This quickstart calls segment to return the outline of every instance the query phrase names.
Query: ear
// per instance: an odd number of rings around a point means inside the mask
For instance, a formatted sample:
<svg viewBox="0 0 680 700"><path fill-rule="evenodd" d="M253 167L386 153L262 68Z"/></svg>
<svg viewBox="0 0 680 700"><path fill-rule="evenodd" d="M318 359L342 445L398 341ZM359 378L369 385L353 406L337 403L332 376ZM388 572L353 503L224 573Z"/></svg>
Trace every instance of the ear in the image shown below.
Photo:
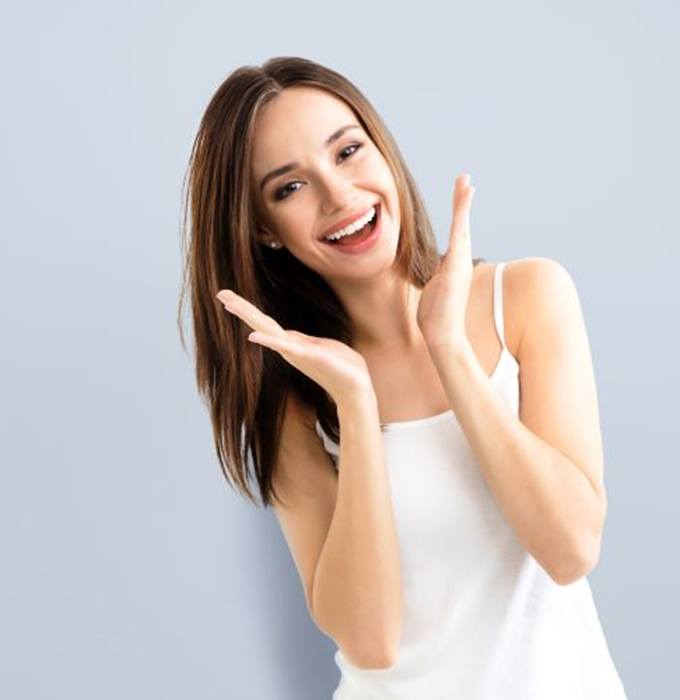
<svg viewBox="0 0 680 700"><path fill-rule="evenodd" d="M256 235L258 242L262 245L276 249L283 248L282 244L276 236L263 226L258 226Z"/></svg>

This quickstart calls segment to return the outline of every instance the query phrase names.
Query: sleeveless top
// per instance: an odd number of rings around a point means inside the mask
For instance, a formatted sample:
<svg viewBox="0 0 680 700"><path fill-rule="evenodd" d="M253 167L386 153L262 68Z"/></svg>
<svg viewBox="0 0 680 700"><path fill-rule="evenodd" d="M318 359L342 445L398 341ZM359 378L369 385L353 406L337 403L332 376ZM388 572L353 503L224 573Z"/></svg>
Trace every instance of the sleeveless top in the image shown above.
<svg viewBox="0 0 680 700"><path fill-rule="evenodd" d="M403 628L395 663L386 669L361 669L351 664L338 648L333 659L342 673L332 700L626 700L625 690L609 652L587 577L565 586L555 583L518 540L493 497L453 410L429 417L382 424L385 460L399 546L404 605ZM506 347L504 337L502 281L503 261L494 266L494 323L503 348L489 382L517 416L519 405L519 364ZM316 431L338 469L339 446L330 440L316 420Z"/></svg>

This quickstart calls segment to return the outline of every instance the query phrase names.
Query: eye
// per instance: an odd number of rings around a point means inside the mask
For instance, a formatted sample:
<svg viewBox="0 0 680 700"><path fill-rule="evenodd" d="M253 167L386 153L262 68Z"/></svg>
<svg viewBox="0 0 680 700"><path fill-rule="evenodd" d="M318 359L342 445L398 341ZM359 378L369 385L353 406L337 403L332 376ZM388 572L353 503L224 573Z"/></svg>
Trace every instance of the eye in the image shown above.
<svg viewBox="0 0 680 700"><path fill-rule="evenodd" d="M300 182L301 181L291 181L274 191L274 199L278 201L286 198L293 192L298 190L296 189L292 190L286 189L289 187ZM341 159L342 163L364 146L360 143L353 143L343 148L339 153L339 155L346 153L350 149L355 149L348 153L345 157Z"/></svg>
<svg viewBox="0 0 680 700"><path fill-rule="evenodd" d="M358 143L354 143L356 144L351 144L344 148L340 151L340 154L344 153L347 149L351 148L355 148L355 150L350 153L347 157L351 156L352 155L362 147L362 144ZM346 161L346 158L342 159Z"/></svg>
<svg viewBox="0 0 680 700"><path fill-rule="evenodd" d="M278 201L287 198L289 195L290 190L286 189L291 185L299 183L299 181L291 181L275 191L274 195L274 199Z"/></svg>

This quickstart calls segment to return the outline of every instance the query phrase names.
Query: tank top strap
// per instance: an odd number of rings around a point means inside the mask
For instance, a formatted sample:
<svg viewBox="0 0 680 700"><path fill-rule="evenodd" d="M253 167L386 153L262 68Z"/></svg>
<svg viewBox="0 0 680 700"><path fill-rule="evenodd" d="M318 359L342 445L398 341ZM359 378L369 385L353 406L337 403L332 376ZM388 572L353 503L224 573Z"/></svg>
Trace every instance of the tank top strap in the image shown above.
<svg viewBox="0 0 680 700"><path fill-rule="evenodd" d="M507 349L505 342L504 323L503 292L502 284L505 261L496 263L494 271L493 311L496 331L498 335L503 348Z"/></svg>

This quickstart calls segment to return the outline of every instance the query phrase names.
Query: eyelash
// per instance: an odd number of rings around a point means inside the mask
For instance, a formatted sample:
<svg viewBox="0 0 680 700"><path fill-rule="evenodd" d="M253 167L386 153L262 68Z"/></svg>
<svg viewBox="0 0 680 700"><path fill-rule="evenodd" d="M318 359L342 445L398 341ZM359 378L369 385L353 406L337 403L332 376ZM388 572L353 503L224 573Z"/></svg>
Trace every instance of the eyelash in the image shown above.
<svg viewBox="0 0 680 700"><path fill-rule="evenodd" d="M274 199L278 201L288 198L291 194L297 190L290 191L290 194L284 194L284 192L289 185L299 182L300 181L295 180L287 183L281 187L277 189L274 193ZM353 155L364 146L360 143L352 143L344 147L340 152L341 154L345 151L350 148L355 147L355 149L344 158L343 162Z"/></svg>

